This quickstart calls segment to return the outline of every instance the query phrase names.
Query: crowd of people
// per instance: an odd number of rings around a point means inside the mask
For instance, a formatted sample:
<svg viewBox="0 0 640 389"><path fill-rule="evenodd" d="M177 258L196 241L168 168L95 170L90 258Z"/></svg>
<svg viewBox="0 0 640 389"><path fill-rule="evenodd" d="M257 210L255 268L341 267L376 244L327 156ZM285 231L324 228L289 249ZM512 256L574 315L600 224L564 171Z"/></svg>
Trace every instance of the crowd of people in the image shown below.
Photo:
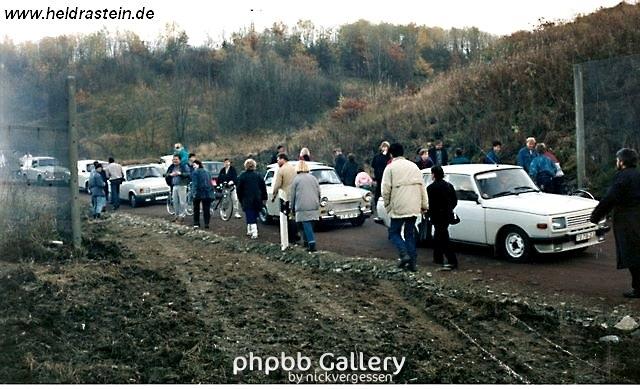
<svg viewBox="0 0 640 389"><path fill-rule="evenodd" d="M374 201L381 197L390 220L388 237L399 253L398 266L409 271L417 271L416 239L414 226L418 217L428 218L434 230L433 242L434 246L433 262L452 270L458 269L458 259L449 242L449 226L460 221L454 211L458 202L453 186L444 179L445 175L442 166L450 164L466 164L471 162L461 148L456 148L451 161L442 140L417 150L415 159L411 161L404 157L404 148L401 144L382 141L369 166L373 177L358 163L354 154L350 153L345 157L341 148L334 148L334 168L344 184L374 190ZM257 162L250 157L243 162L244 170L239 176L227 158L218 181L236 185L237 195L234 199L234 208L241 206L245 216L248 237L258 238L257 220L263 206L269 199L280 202L280 226L283 249L301 240L309 252L317 251L313 223L320 219L321 195L319 182L310 172L309 163L312 159L309 148L301 148L296 165L290 164L285 145L280 145L270 161L279 165L271 194L268 193L263 177L257 173ZM640 216L640 174L637 170L638 153L631 149L621 149L616 156L617 175L610 189L591 215L591 222L596 223L613 210L618 268L628 268L632 277L632 290L623 294L630 298L640 298L640 260L636 253L640 248L640 237L632 226ZM175 222L183 223L186 212L187 185L192 189L194 210L194 228L200 228L200 209L203 214L204 228L209 228L211 202L214 195L211 176L194 154L189 154L181 144L176 144L172 163L166 174L176 212ZM530 136L518 153L516 161L543 191L553 193L564 193L564 175L558 159L550 148ZM112 193L118 193L123 177L122 167L111 158L106 168L96 161L88 183L92 196L92 214L97 219L105 206L110 184ZM503 164L501 141L494 141L482 160L486 164ZM430 168L434 182L425 188L421 170ZM112 207L118 209L119 195L112 196Z"/></svg>

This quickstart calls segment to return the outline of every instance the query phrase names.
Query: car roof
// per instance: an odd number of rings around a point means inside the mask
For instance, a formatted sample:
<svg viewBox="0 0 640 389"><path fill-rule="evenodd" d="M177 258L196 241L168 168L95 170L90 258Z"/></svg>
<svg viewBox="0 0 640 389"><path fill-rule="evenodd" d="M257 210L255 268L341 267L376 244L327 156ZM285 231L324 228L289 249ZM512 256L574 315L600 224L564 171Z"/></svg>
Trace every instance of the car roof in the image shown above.
<svg viewBox="0 0 640 389"><path fill-rule="evenodd" d="M486 172L493 171L501 170L518 169L522 169L522 167L513 165L504 165L482 164L461 164L457 165L449 165L443 166L443 170L445 174L462 174L473 175ZM431 174L431 168L421 169L422 174Z"/></svg>
<svg viewBox="0 0 640 389"><path fill-rule="evenodd" d="M146 167L153 167L160 168L160 164L156 164L151 163L147 164L139 164L123 166L123 169L128 169Z"/></svg>
<svg viewBox="0 0 640 389"><path fill-rule="evenodd" d="M313 170L320 168L329 168L334 169L324 163L307 161L308 162L306 162L310 169ZM278 167L278 163L273 163L275 164L270 164L266 167L269 169L274 169ZM293 161L288 161L289 164L294 166L298 163L298 159Z"/></svg>

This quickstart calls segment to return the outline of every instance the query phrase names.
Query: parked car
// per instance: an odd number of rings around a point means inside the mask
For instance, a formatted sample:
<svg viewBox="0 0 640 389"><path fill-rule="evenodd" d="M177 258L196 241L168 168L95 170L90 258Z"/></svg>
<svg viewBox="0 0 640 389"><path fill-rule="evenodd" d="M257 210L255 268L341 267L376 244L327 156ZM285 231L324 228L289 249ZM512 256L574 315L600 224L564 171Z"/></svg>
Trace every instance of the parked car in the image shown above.
<svg viewBox="0 0 640 389"><path fill-rule="evenodd" d="M202 161L203 165L206 170L210 173L212 181L217 181L218 175L219 177L220 172L224 167L224 162L218 161Z"/></svg>
<svg viewBox="0 0 640 389"><path fill-rule="evenodd" d="M597 224L589 222L590 214L598 203L594 200L575 196L556 195L541 192L521 167L508 165L494 165L469 164L444 166L445 179L454 186L458 199L458 204L455 211L462 222L449 227L450 236L452 241L481 245L493 246L497 254L511 261L526 261L534 252L543 253L550 253L584 249L602 243L609 228L604 224L604 220ZM389 227L389 220L381 197L377 205L378 214L385 225ZM426 168L422 172L426 187L432 182L431 170ZM418 231L431 228L421 223L428 223L420 218L415 225Z"/></svg>
<svg viewBox="0 0 640 389"><path fill-rule="evenodd" d="M161 163L161 165L164 167L165 173L172 163L173 157L172 153L171 155L165 155L160 157Z"/></svg>
<svg viewBox="0 0 640 389"><path fill-rule="evenodd" d="M97 160L90 160L86 159L84 160L80 160L77 162L78 176L78 185L80 191L85 191L86 193L90 193L89 184L88 186L89 177L94 168L93 162ZM105 168L108 162L99 160L98 160Z"/></svg>
<svg viewBox="0 0 640 389"><path fill-rule="evenodd" d="M47 185L60 184L69 184L70 180L70 171L65 167L61 166L58 160L52 157L34 157L30 156L21 160L20 174L23 180L28 184L35 183L39 185L49 184Z"/></svg>
<svg viewBox="0 0 640 389"><path fill-rule="evenodd" d="M163 176L164 170L157 164L145 164L141 165L123 166L125 181L121 184L119 196L121 200L127 201L131 207L136 207L144 203L166 200L169 195L170 189Z"/></svg>
<svg viewBox="0 0 640 389"><path fill-rule="evenodd" d="M343 185L334 168L321 163L313 162L308 162L310 173L318 179L321 191L321 209L320 222L327 222L335 221L348 222L355 226L360 226L372 214L371 205L372 192L366 190ZM267 224L273 221L275 217L279 217L279 202L267 201L260 214L260 219L263 223ZM271 194L278 166L277 164L270 164L264 177L267 188L267 193ZM298 161L290 161L289 163L295 165Z"/></svg>

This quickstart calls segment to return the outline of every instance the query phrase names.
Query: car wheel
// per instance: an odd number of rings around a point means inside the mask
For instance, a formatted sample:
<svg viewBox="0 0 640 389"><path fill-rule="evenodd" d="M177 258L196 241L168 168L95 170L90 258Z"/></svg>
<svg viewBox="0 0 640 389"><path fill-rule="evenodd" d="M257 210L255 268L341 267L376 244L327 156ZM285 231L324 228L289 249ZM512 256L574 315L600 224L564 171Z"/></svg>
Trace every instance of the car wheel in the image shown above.
<svg viewBox="0 0 640 389"><path fill-rule="evenodd" d="M525 231L518 227L514 226L509 226L503 230L497 243L499 245L498 249L502 257L511 262L525 262L530 258L532 251L532 246L530 240Z"/></svg>
<svg viewBox="0 0 640 389"><path fill-rule="evenodd" d="M129 197L129 204L131 208L135 208L138 206L138 202L136 197L135 194L130 194Z"/></svg>
<svg viewBox="0 0 640 389"><path fill-rule="evenodd" d="M361 215L356 218L349 220L353 227L354 226L356 227L361 226L363 225L366 219L364 216Z"/></svg>
<svg viewBox="0 0 640 389"><path fill-rule="evenodd" d="M263 205L262 209L260 211L259 215L259 219L261 223L266 225L273 224L274 222L273 218L268 212L266 205Z"/></svg>

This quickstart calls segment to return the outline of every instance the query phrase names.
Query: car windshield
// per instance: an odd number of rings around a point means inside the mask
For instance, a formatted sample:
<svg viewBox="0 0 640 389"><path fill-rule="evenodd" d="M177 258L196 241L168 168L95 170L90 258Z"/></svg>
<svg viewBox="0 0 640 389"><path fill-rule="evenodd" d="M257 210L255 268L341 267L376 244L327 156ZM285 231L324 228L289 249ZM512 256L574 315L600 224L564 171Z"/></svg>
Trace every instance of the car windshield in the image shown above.
<svg viewBox="0 0 640 389"><path fill-rule="evenodd" d="M320 185L327 184L340 184L342 183L336 172L332 169L321 169L319 170L312 170L310 173L315 177L316 177Z"/></svg>
<svg viewBox="0 0 640 389"><path fill-rule="evenodd" d="M475 179L482 197L488 199L511 195L515 195L527 192L538 192L539 190L528 175L521 169L508 169L504 170L499 170L476 174Z"/></svg>
<svg viewBox="0 0 640 389"><path fill-rule="evenodd" d="M58 161L54 158L46 158L44 159L40 159L37 161L37 165L40 166L56 166L58 165Z"/></svg>
<svg viewBox="0 0 640 389"><path fill-rule="evenodd" d="M140 167L128 169L126 173L127 179L129 181L147 178L162 177L163 175L161 171L158 167L150 166L145 167Z"/></svg>
<svg viewBox="0 0 640 389"><path fill-rule="evenodd" d="M218 175L220 171L224 166L224 162L203 162L204 167L210 174L214 175Z"/></svg>

